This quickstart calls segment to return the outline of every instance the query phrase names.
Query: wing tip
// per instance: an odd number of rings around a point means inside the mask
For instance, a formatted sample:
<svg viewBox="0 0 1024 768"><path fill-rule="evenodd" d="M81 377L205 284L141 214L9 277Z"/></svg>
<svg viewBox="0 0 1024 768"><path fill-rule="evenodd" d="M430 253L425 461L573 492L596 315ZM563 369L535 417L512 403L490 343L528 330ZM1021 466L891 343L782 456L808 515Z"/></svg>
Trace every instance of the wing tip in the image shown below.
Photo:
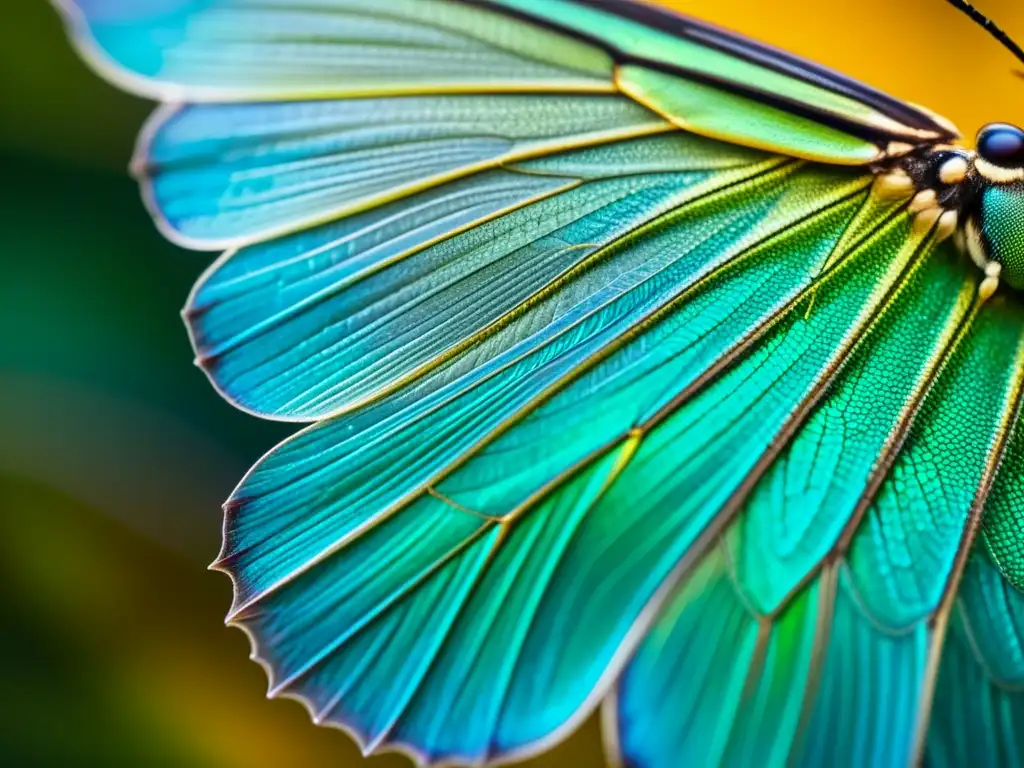
<svg viewBox="0 0 1024 768"><path fill-rule="evenodd" d="M143 203L160 234L171 243L183 249L204 252L222 251L232 253L250 241L246 238L234 237L211 238L192 235L168 217L161 202L154 182L156 165L153 161L153 146L159 133L188 106L186 102L175 99L164 99L148 117L139 134L128 167L129 173L138 183Z"/></svg>
<svg viewBox="0 0 1024 768"><path fill-rule="evenodd" d="M404 755L418 768L433 768L437 766L499 766L531 759L561 743L582 726L595 710L613 696L615 688L599 683L583 703L563 722L548 734L511 749L498 748L492 736L485 751L475 756L453 754L447 751L433 752L407 740L391 737L398 718L375 735L368 734L351 722L329 715L340 699L336 697L322 706L292 687L296 679L281 676L272 658L264 652L258 633L248 625L245 612L249 605L235 607L239 596L239 583L235 571L227 565L231 557L221 555L209 565L209 569L224 573L231 579L233 591L232 607L225 618L225 626L240 630L247 638L250 646L249 659L262 668L267 680L266 699L291 699L302 705L315 726L337 729L346 734L357 746L364 757L392 753ZM624 768L625 763L612 761L613 752L606 746L611 768Z"/></svg>
<svg viewBox="0 0 1024 768"><path fill-rule="evenodd" d="M289 413L277 410L262 409L223 382L217 365L220 355L209 349L203 342L199 324L207 309L199 305L199 295L210 277L235 251L229 249L211 263L195 283L184 306L179 312L194 354L193 363L205 375L214 391L226 402L243 413L267 421L305 425L312 425L333 414L317 414ZM254 466L260 465L270 452L269 450ZM225 504L230 504L234 499L234 495ZM244 476L249 478L252 470Z"/></svg>
<svg viewBox="0 0 1024 768"><path fill-rule="evenodd" d="M289 233L293 230L271 230L241 235L208 236L190 233L187 228L171 219L166 213L155 183L156 174L160 170L159 163L154 161L153 147L160 133L173 121L195 104L185 99L183 93L175 92L151 95L160 102L146 120L138 135L128 167L129 174L138 183L143 203L160 234L174 245L187 250L202 252L223 252L222 256L215 261L217 265L244 246ZM71 0L53 0L53 2L68 2ZM202 280L208 276L204 273Z"/></svg>
<svg viewBox="0 0 1024 768"><path fill-rule="evenodd" d="M180 101L183 96L183 90L176 85L157 83L122 66L104 49L95 36L85 13L75 0L49 0L51 5L62 19L69 39L73 47L85 64L104 80L133 95L157 101Z"/></svg>
<svg viewBox="0 0 1024 768"><path fill-rule="evenodd" d="M318 727L335 729L345 734L356 746L364 757L368 757L391 753L400 754L409 759L416 768L431 768L435 766L464 765L468 766L499 765L522 758L506 758L500 757L496 760L467 759L449 755L433 755L414 744L405 741L389 739L390 729L386 727L377 736L372 736L346 720L331 717L330 712L337 703L337 698L320 707L312 699L289 687L291 682L287 678L279 680L274 663L262 653L260 641L255 632L241 620L233 620L229 618L225 624L242 632L249 641L250 648L249 659L262 668L267 680L267 690L265 695L268 700L292 700L301 705L306 711L312 724Z"/></svg>

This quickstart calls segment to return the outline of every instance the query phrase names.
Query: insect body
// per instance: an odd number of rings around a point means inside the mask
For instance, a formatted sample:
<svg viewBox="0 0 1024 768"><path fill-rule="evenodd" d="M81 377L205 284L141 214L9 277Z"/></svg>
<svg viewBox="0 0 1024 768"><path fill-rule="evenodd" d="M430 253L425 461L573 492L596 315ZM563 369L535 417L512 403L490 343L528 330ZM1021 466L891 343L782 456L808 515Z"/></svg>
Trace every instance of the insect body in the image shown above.
<svg viewBox="0 0 1024 768"><path fill-rule="evenodd" d="M1024 277L1018 236L1024 180L1024 131L1008 124L993 124L982 129L977 140L978 151L973 152L947 145L918 149L879 168L879 187L882 192L897 198L912 198L909 207L921 228L935 227L937 236L941 240L955 235L958 247L972 258L985 277L979 288L984 299L993 295L1001 278L1015 288L1024 288Z"/></svg>

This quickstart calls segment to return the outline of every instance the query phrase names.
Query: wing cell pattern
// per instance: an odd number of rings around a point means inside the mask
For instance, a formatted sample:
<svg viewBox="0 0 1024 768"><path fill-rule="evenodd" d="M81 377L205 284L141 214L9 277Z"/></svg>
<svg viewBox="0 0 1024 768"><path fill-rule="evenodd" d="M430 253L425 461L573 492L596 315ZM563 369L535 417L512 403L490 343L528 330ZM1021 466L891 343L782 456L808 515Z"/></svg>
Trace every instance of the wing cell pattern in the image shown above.
<svg viewBox="0 0 1024 768"><path fill-rule="evenodd" d="M942 121L820 68L705 25L622 0L398 0L385 6L353 0L80 0L69 11L87 56L132 89L180 104L161 110L142 139L134 167L164 231L193 247L229 249L199 281L185 311L200 365L229 401L260 416L309 423L252 468L226 505L223 549L215 563L236 585L229 621L245 629L271 676L271 692L303 700L317 722L345 727L368 749L399 747L423 762L513 760L554 743L601 704L613 757L628 765L907 765L1018 764L1024 727L1024 603L1021 598L1024 307L1009 293L980 304L977 268L876 190L870 165L895 141L913 146L953 136Z"/></svg>

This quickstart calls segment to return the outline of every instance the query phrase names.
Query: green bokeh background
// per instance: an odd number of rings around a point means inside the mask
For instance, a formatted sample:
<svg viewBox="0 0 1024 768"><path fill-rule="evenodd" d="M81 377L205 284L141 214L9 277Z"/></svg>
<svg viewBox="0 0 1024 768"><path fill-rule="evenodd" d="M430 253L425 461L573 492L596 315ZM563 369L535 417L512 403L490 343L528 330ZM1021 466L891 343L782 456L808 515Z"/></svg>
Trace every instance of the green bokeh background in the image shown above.
<svg viewBox="0 0 1024 768"><path fill-rule="evenodd" d="M178 312L195 278L212 256L180 251L157 236L124 169L138 128L151 107L102 83L79 62L66 44L58 17L44 0L5 0L0 22L0 716L0 765L351 766L367 764L345 734L310 726L306 713L292 701L266 701L264 672L247 660L248 642L221 622L231 596L227 579L204 569L220 547L220 504L249 465L293 429L252 419L222 403L195 367ZM676 6L809 55L953 117L969 133L990 119L1024 120L1024 85L1009 76L1011 59L937 0L836 0L825 8L809 0L676 0ZM601 764L598 730L593 720L567 744L535 763L548 766ZM992 0L984 6L1024 38L1024 10L1018 0ZM408 764L391 755L368 762L381 767Z"/></svg>

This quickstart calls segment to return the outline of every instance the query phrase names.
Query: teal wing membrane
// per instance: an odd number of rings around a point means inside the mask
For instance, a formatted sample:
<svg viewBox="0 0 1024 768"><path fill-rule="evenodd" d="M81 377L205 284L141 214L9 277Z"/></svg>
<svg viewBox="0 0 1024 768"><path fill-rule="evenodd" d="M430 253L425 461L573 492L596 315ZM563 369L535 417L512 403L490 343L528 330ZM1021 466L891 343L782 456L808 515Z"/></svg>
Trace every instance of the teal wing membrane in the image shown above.
<svg viewBox="0 0 1024 768"><path fill-rule="evenodd" d="M1018 592L1024 435L1018 419L1024 370L1024 314L1015 295L977 303L977 269L875 191L870 162L955 133L941 120L831 72L705 25L630 2L399 0L386 4L349 0L78 0L66 13L85 57L123 86L166 102L144 133L133 165L155 216L167 235L194 248L227 249L197 284L185 311L200 365L228 400L262 417L311 423L256 464L227 502L220 568L236 585L229 621L248 632L275 694L301 699L317 722L346 728L366 749L401 748L423 762L509 760L551 745L602 704L612 758L643 768L684 765L904 765L922 755L934 766L1020 762L1024 729L1024 597Z"/></svg>

